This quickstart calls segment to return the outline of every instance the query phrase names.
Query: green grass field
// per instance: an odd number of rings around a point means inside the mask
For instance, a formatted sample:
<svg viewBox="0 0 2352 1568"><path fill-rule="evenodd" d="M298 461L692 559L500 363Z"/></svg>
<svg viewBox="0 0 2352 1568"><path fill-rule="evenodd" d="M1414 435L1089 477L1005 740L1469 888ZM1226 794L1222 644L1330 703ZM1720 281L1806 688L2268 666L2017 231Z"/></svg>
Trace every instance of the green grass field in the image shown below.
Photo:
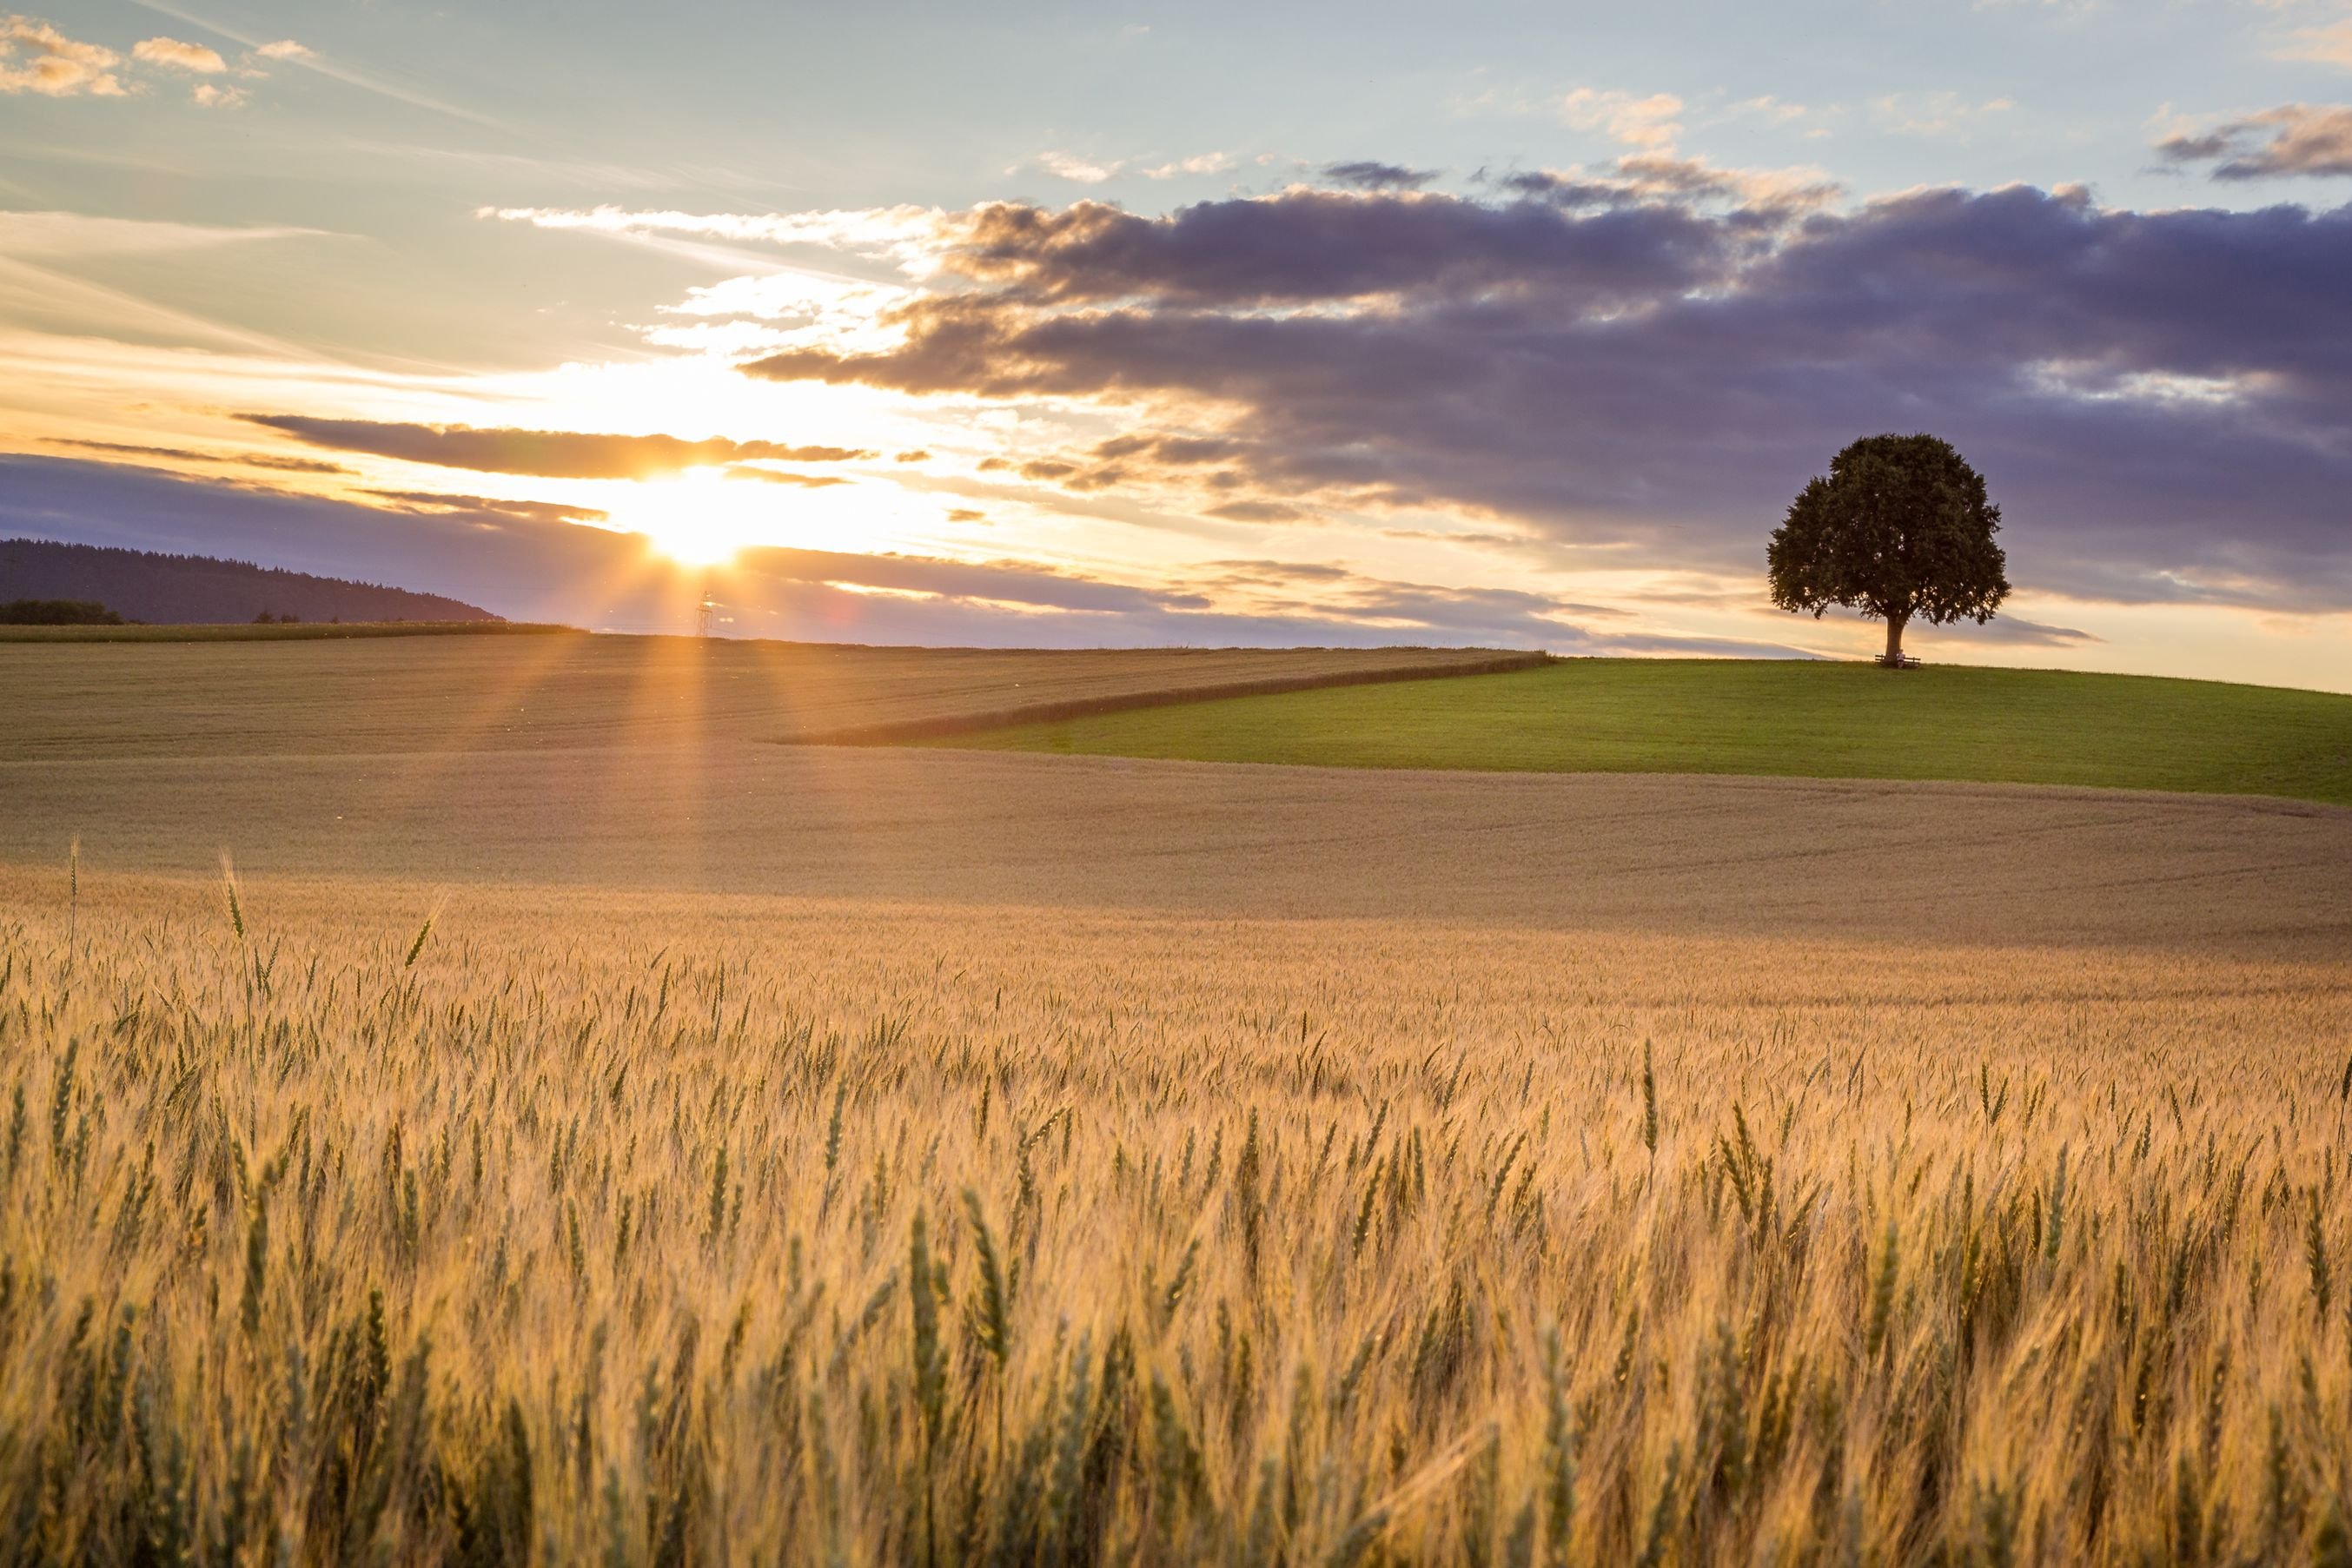
<svg viewBox="0 0 2352 1568"><path fill-rule="evenodd" d="M2352 695L2125 675L1938 666L1895 674L1867 664L1578 659L1527 672L1233 699L1017 727L940 743L971 747L1147 758L1389 768L1704 773L1993 781L2282 796L2352 805Z"/></svg>

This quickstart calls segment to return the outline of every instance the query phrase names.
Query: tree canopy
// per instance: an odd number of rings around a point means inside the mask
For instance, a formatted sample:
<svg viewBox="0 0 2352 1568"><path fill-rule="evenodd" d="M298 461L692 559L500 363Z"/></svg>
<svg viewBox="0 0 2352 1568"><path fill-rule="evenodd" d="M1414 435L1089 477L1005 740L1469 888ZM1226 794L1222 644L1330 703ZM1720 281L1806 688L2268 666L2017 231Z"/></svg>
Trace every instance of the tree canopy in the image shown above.
<svg viewBox="0 0 2352 1568"><path fill-rule="evenodd" d="M1767 548L1772 601L1782 609L1821 616L1831 606L1849 607L1887 622L1886 661L1900 661L1903 628L1915 618L1940 625L1964 619L1988 622L2009 591L2003 552L1993 538L2000 527L2000 508L1989 500L1984 479L1950 444L1933 435L1888 434L1857 439L1833 457L1828 476L1814 477L1795 498Z"/></svg>

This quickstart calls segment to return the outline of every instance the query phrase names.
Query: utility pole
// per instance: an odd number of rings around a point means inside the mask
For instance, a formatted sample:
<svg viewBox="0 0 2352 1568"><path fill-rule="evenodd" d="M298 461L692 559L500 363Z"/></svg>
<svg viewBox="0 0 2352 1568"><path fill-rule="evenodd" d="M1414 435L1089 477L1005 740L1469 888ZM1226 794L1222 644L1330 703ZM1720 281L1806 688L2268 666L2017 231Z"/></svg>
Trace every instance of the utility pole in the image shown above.
<svg viewBox="0 0 2352 1568"><path fill-rule="evenodd" d="M711 633L712 615L715 606L709 581L706 578L701 591L697 618L697 637L707 639Z"/></svg>

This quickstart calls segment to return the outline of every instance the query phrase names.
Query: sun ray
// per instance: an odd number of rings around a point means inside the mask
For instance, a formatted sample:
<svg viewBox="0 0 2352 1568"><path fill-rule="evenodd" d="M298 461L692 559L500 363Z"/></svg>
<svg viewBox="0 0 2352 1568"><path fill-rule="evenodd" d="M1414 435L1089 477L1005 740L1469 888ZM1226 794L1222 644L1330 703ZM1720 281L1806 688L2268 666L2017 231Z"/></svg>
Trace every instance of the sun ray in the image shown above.
<svg viewBox="0 0 2352 1568"><path fill-rule="evenodd" d="M433 791L477 749L495 727L528 715L530 696L552 680L565 663L579 656L576 640L565 635L530 640L528 650L509 660L488 661L492 666L505 665L505 674L477 689L471 701L451 708L436 734L420 737L374 793L374 803L388 813L406 812L432 798ZM601 605L650 581L675 582L678 573L649 549L623 559L586 584L584 601Z"/></svg>

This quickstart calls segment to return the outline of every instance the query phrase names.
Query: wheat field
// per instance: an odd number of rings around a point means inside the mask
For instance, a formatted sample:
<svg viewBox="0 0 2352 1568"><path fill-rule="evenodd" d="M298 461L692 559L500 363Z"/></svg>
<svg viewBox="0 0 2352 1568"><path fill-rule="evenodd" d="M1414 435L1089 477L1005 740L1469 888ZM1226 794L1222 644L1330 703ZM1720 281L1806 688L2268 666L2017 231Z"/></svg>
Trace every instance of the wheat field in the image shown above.
<svg viewBox="0 0 2352 1568"><path fill-rule="evenodd" d="M2344 1563L2352 1553L2352 1259L2346 1217L2352 967L2182 950L1980 946L646 893L70 873L63 865L0 871L0 1551L21 1562L396 1563Z"/></svg>

